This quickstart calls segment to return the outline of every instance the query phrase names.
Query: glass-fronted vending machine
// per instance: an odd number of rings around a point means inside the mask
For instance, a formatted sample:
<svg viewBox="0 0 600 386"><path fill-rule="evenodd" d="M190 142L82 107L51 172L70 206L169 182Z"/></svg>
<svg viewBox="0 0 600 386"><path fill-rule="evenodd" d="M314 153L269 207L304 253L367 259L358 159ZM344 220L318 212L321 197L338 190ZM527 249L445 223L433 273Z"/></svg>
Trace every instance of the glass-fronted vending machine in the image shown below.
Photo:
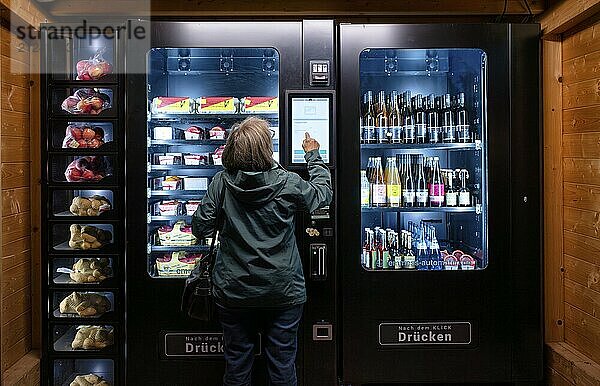
<svg viewBox="0 0 600 386"><path fill-rule="evenodd" d="M537 25L357 25L340 25L340 126L339 147L344 149L340 157L340 184L345 190L338 203L347 210L340 214L340 253L342 257L343 380L348 384L403 382L503 382L540 379L542 358L539 153Z"/></svg>
<svg viewBox="0 0 600 386"><path fill-rule="evenodd" d="M124 384L125 329L124 290L125 277L124 188L124 149L122 51L113 29L102 32L80 29L75 33L76 26L62 26L44 25L41 37L41 107L42 203L41 207L42 273L42 343L41 384L59 386L75 384L107 382L112 385Z"/></svg>
<svg viewBox="0 0 600 386"><path fill-rule="evenodd" d="M155 22L137 22L132 25L139 25L151 33L151 47L133 44L127 47L127 87L126 91L127 129L127 228L129 241L127 252L127 380L127 384L193 384L200 379L207 385L220 385L224 370L222 330L217 322L205 323L190 319L179 308L185 278L208 251L211 240L199 240L191 233L191 219L215 174L223 169L221 157L228 135L238 123L251 116L262 118L270 124L274 147L274 161L289 167L284 101L286 89L302 89L304 84L303 43L303 22L228 23L212 22L197 23ZM297 362L301 384L313 384L311 377L336 379L336 367L304 374L305 356L312 362L315 350L336 350L332 339L323 342L311 336ZM313 320L334 322L334 278L330 278L324 296L330 299L330 309L307 311L301 341L312 326ZM252 374L256 384L267 384L264 362L264 343L258 335L256 347L257 370ZM330 43L328 56L316 58L332 64L333 44L333 22L319 22L328 27ZM298 236L303 255L308 256L308 245L302 244L303 230Z"/></svg>

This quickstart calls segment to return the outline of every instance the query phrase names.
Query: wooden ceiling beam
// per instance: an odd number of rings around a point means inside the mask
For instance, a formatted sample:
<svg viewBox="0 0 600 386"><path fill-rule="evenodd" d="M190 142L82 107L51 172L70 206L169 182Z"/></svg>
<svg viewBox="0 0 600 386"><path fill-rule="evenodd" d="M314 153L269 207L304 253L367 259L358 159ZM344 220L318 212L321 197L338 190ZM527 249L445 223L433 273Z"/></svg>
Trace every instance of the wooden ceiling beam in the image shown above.
<svg viewBox="0 0 600 386"><path fill-rule="evenodd" d="M556 4L543 13L537 18L541 26L542 34L542 38L550 40L555 40L559 38L561 34L574 27L595 14L600 12L600 0L565 0Z"/></svg>
<svg viewBox="0 0 600 386"><path fill-rule="evenodd" d="M56 0L45 4L49 14L56 17L75 16L168 16L327 16L341 15L345 16L378 15L386 16L399 15L434 15L438 16L449 15L497 15L503 12L505 0L415 0L393 1L355 0L288 0L284 1L270 0L223 1L207 0L102 0L82 0L78 1L64 0ZM527 3L533 14L540 14L544 9L544 0L507 0L506 15L528 14Z"/></svg>

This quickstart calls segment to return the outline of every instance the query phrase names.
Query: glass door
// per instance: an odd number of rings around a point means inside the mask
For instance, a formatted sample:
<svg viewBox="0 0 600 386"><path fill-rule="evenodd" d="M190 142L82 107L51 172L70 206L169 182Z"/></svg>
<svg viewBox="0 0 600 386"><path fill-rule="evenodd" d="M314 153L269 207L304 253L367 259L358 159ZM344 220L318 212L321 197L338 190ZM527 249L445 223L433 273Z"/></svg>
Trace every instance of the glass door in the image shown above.
<svg viewBox="0 0 600 386"><path fill-rule="evenodd" d="M266 119L271 127L274 139L274 158L279 159L279 54L274 48L154 48L148 53L147 90L148 115L147 131L147 272L153 278L186 278L197 261L202 259L208 248L210 240L198 240L191 234L191 217L199 205L213 176L222 169L221 156L228 135L234 126L251 115Z"/></svg>
<svg viewBox="0 0 600 386"><path fill-rule="evenodd" d="M361 94L360 131L356 136L360 143L360 164L362 251L360 262L363 269L374 273L382 271L448 271L485 269L488 263L486 233L487 183L486 132L486 53L480 49L374 49L364 49L359 55L360 89Z"/></svg>

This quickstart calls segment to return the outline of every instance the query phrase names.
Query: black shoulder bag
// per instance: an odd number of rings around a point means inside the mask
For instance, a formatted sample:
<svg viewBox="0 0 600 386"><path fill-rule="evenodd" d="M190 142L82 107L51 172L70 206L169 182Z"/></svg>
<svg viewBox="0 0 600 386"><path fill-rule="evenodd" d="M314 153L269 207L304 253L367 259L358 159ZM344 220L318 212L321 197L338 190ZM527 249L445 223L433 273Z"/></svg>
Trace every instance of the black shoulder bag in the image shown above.
<svg viewBox="0 0 600 386"><path fill-rule="evenodd" d="M220 196L220 200L216 210L215 221L215 225L208 254L196 264L186 281L182 298L181 309L184 312L191 318L204 321L209 321L213 320L215 304L213 293L213 286L211 274L216 256L215 244L217 233L223 223L222 218L222 209L226 188L224 184Z"/></svg>

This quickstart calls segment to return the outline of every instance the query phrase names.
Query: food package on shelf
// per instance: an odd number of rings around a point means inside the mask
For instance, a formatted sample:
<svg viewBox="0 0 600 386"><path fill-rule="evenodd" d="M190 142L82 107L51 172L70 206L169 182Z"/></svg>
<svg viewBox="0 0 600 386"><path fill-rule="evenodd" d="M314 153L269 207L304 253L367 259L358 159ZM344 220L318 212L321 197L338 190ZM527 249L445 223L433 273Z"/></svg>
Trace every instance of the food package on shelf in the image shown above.
<svg viewBox="0 0 600 386"><path fill-rule="evenodd" d="M96 350L105 348L114 344L114 331L112 327L100 326L78 326L76 334L71 344L72 349Z"/></svg>
<svg viewBox="0 0 600 386"><path fill-rule="evenodd" d="M111 203L106 197L98 195L94 195L90 197L85 197L79 196L73 198L72 203L69 208L70 212L76 216L97 216L104 212L111 210Z"/></svg>
<svg viewBox="0 0 600 386"><path fill-rule="evenodd" d="M77 283L97 283L103 281L112 276L112 270L109 265L109 258L80 258L72 267L72 269L69 273L70 278Z"/></svg>
<svg viewBox="0 0 600 386"><path fill-rule="evenodd" d="M181 165L182 161L182 153L166 153L163 155L157 155L155 154L156 161L158 165Z"/></svg>
<svg viewBox="0 0 600 386"><path fill-rule="evenodd" d="M163 256L156 259L156 265L158 276L173 276L184 277L189 276L196 263L202 259L203 255L201 254L189 254L184 251L177 251Z"/></svg>
<svg viewBox="0 0 600 386"><path fill-rule="evenodd" d="M113 69L111 64L103 58L103 54L105 51L105 47L101 47L103 48L98 49L94 56L87 59L78 61L76 65L77 75L76 80L97 80L107 75L111 74Z"/></svg>
<svg viewBox="0 0 600 386"><path fill-rule="evenodd" d="M222 157L223 151L225 146L221 146L217 148L212 155L213 163L215 165L222 165Z"/></svg>
<svg viewBox="0 0 600 386"><path fill-rule="evenodd" d="M184 189L189 190L207 190L208 184L208 178L204 177L185 177L184 180Z"/></svg>
<svg viewBox="0 0 600 386"><path fill-rule="evenodd" d="M105 158L101 156L85 156L76 159L69 164L64 174L68 182L96 182L106 177L109 173L108 166Z"/></svg>
<svg viewBox="0 0 600 386"><path fill-rule="evenodd" d="M151 106L151 112L154 114L191 114L195 112L195 104L194 100L188 97L168 97L157 97L153 98Z"/></svg>
<svg viewBox="0 0 600 386"><path fill-rule="evenodd" d="M70 384L69 386L111 386L104 378L92 373L85 375L80 375L76 376L74 380Z"/></svg>
<svg viewBox="0 0 600 386"><path fill-rule="evenodd" d="M156 204L158 208L158 213L162 216L175 216L180 214L181 212L181 203L177 200L168 200L162 201L161 202Z"/></svg>
<svg viewBox="0 0 600 386"><path fill-rule="evenodd" d="M156 140L172 140L173 138L173 128L169 126L158 126L153 128L154 137L152 137Z"/></svg>
<svg viewBox="0 0 600 386"><path fill-rule="evenodd" d="M84 114L96 115L106 109L111 108L111 100L109 95L103 91L107 89L84 88L76 90L73 95L66 98L61 104L61 108L71 114L79 115Z"/></svg>
<svg viewBox="0 0 600 386"><path fill-rule="evenodd" d="M205 139L205 130L202 128L195 126L191 126L184 130L184 138L187 140L201 140Z"/></svg>
<svg viewBox="0 0 600 386"><path fill-rule="evenodd" d="M226 138L226 130L223 128L219 126L215 126L209 130L209 138L212 140L222 140Z"/></svg>
<svg viewBox="0 0 600 386"><path fill-rule="evenodd" d="M162 189L165 190L177 190L182 189L182 180L180 177L176 176L166 176L163 181L162 184Z"/></svg>
<svg viewBox="0 0 600 386"><path fill-rule="evenodd" d="M79 292L73 292L60 302L59 308L60 314L76 314L83 317L98 316L103 314L111 309L111 302L106 296L97 293Z"/></svg>
<svg viewBox="0 0 600 386"><path fill-rule="evenodd" d="M103 230L94 226L88 225L84 225L72 224L70 227L70 233L69 248L85 250L94 249L98 249L108 243L112 240L112 235L110 231Z"/></svg>
<svg viewBox="0 0 600 386"><path fill-rule="evenodd" d="M189 246L193 245L197 243L197 239L192 233L192 229L191 225L186 225L184 221L178 221L172 226L164 225L166 226L161 226L158 230L158 235L161 246Z"/></svg>
<svg viewBox="0 0 600 386"><path fill-rule="evenodd" d="M459 263L458 258L453 255L454 254L449 254L446 250L442 250L444 251L441 251L441 256L443 260L444 269L447 270L458 270Z"/></svg>
<svg viewBox="0 0 600 386"><path fill-rule="evenodd" d="M256 96L248 96L243 98L241 104L242 112L247 113L278 113L279 111L278 97L262 96L254 97Z"/></svg>
<svg viewBox="0 0 600 386"><path fill-rule="evenodd" d="M198 112L202 114L212 114L210 113L219 114L233 114L237 112L237 107L239 103L236 98L232 97L203 97L197 99Z"/></svg>
<svg viewBox="0 0 600 386"><path fill-rule="evenodd" d="M194 153L192 154L185 154L184 157L184 164L187 165L207 165L209 162L209 157L208 153Z"/></svg>
<svg viewBox="0 0 600 386"><path fill-rule="evenodd" d="M78 124L69 124L65 133L65 137L62 144L62 148L97 148L104 145L104 131L101 127Z"/></svg>
<svg viewBox="0 0 600 386"><path fill-rule="evenodd" d="M190 200L185 203L186 214L187 216L191 216L194 214L201 202L200 200Z"/></svg>

